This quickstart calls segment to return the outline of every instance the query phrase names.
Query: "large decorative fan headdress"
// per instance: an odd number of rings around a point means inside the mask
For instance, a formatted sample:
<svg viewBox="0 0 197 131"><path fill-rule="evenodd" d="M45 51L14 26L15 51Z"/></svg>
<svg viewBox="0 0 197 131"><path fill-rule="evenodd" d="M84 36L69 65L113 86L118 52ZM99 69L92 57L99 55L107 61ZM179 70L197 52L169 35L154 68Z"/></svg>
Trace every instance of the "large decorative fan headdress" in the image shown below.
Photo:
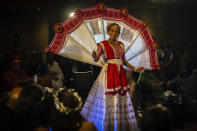
<svg viewBox="0 0 197 131"><path fill-rule="evenodd" d="M125 47L125 56L127 61L131 64L136 67L145 67L145 69L158 69L158 64L156 51L155 47L155 43L147 29L146 24L139 20L128 14L128 10L125 8L120 9L120 10L108 8L102 3L98 3L95 7L84 9L83 10L77 9L74 16L66 20L62 23L56 24L54 26L55 35L54 38L49 46L49 52L64 56L65 57L94 65L103 66L105 62L102 58L96 63L94 61L91 55L93 50L96 50L98 42L108 39L107 30L107 25L111 23L118 23L121 29L120 34L118 40L123 42Z"/></svg>

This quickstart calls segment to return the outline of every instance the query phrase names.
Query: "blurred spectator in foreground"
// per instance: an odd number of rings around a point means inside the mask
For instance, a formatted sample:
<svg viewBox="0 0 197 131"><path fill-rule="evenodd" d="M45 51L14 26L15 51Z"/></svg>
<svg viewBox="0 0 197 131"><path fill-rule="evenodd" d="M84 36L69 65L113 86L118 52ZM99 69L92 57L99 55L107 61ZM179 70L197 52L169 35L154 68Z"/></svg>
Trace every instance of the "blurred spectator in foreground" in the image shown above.
<svg viewBox="0 0 197 131"><path fill-rule="evenodd" d="M23 130L26 131L33 131L41 128L42 129L47 129L47 128L49 125L49 118L50 120L49 113L49 109L50 105L47 101L45 93L44 94L43 89L40 85L29 82L23 84L21 92L17 101L16 108L17 118L17 122L16 128L21 131Z"/></svg>
<svg viewBox="0 0 197 131"><path fill-rule="evenodd" d="M171 116L170 112L167 108L160 104L156 104L158 105L152 106L146 109L140 122L141 131L172 131Z"/></svg>
<svg viewBox="0 0 197 131"><path fill-rule="evenodd" d="M4 102L6 103L1 102L0 105L0 117L1 115L0 119L1 123L0 130L7 131L11 131L16 129L15 125L16 119L16 111L15 113L17 100L19 97L19 95L22 89L23 88L13 88L10 93L8 101Z"/></svg>
<svg viewBox="0 0 197 131"><path fill-rule="evenodd" d="M47 127L49 123L49 118L47 112L49 108L46 103L45 100L45 96L42 90L42 87L31 82L26 82L21 85L23 86L13 88L10 93L8 101L4 103L1 103L1 111L0 109L1 119L0 117L2 124L0 127L1 128L5 131L13 130L28 131L34 131L40 129L44 130L43 131L47 130L46 126Z"/></svg>
<svg viewBox="0 0 197 131"><path fill-rule="evenodd" d="M95 131L97 130L93 123L85 121L83 117L81 116L80 111L82 104L81 97L79 97L77 92L76 92L72 89L67 89L61 88L56 91L57 92L53 95L54 99L54 103L52 104L51 111L51 127L53 131Z"/></svg>

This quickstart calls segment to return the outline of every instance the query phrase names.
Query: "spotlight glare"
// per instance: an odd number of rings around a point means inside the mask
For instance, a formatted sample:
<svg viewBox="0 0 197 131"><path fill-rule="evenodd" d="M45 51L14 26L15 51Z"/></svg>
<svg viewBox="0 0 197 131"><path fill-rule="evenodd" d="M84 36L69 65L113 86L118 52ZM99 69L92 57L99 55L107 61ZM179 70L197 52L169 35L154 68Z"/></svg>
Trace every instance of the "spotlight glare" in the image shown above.
<svg viewBox="0 0 197 131"><path fill-rule="evenodd" d="M71 14L70 12L70 17L73 17L74 16L74 12L72 12Z"/></svg>

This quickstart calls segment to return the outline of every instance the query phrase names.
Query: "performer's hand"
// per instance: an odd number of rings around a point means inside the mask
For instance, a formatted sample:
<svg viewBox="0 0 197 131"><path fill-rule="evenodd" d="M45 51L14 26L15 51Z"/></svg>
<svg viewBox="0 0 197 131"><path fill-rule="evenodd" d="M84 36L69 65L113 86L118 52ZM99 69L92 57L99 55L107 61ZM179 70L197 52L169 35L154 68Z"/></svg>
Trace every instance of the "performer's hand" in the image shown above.
<svg viewBox="0 0 197 131"><path fill-rule="evenodd" d="M95 59L93 60L97 60L97 56L95 51L93 49L92 53L92 57Z"/></svg>
<svg viewBox="0 0 197 131"><path fill-rule="evenodd" d="M50 48L49 47L45 47L45 50L44 50L46 53L49 52Z"/></svg>
<svg viewBox="0 0 197 131"><path fill-rule="evenodd" d="M138 70L136 71L140 72L144 72L145 68L144 67L140 67L136 69Z"/></svg>

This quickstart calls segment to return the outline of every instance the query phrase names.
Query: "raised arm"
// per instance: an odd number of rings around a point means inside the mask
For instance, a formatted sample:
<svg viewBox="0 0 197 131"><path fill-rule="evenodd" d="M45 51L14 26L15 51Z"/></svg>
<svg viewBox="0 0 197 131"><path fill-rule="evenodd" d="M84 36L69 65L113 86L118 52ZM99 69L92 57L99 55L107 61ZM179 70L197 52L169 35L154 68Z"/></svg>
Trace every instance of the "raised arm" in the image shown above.
<svg viewBox="0 0 197 131"><path fill-rule="evenodd" d="M98 43L97 50L98 51L94 51L93 49L92 53L92 57L93 57L95 62L97 62L99 59L103 51L102 48L103 47L99 44Z"/></svg>

